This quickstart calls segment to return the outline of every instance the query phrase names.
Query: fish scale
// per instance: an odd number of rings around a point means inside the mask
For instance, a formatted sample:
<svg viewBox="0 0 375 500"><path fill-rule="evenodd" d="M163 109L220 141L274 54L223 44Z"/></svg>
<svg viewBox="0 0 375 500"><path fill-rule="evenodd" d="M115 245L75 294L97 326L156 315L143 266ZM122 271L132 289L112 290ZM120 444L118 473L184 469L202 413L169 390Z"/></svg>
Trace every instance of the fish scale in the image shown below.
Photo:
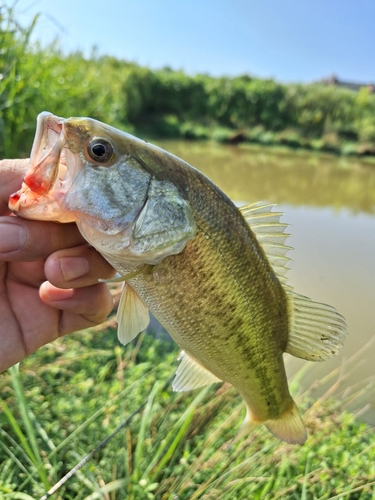
<svg viewBox="0 0 375 500"><path fill-rule="evenodd" d="M165 258L156 268L157 278L152 275L138 277L130 281L144 302L179 345L216 375L232 383L239 391L252 410L253 415L260 421L267 420L285 411L290 405L291 400L286 382L285 371L280 377L280 369L283 365L282 353L287 341L287 319L280 322L281 303L286 309L286 295L279 282L269 279L272 272L248 226L238 212L225 200L218 199L213 211L206 211L206 220L202 219L202 210L194 205L194 190L190 182L190 200L194 211L200 211L201 216L197 218L197 234L181 254ZM268 278L268 288L253 286L257 282L264 283ZM263 256L262 266L251 264ZM239 226L247 239L238 238ZM212 332L213 343L207 336L207 331ZM238 255L243 255L239 265ZM163 295L163 303L158 299ZM217 216L212 220L213 212ZM231 217L230 227L227 221ZM234 225L233 216L237 219Z"/></svg>

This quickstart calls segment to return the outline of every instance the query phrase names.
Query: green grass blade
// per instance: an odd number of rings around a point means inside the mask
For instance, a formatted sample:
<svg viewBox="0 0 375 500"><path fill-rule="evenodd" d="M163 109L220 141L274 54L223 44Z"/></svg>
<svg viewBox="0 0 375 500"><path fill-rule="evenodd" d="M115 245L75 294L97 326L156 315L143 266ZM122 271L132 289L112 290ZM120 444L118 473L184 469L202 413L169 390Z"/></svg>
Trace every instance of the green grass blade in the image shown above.
<svg viewBox="0 0 375 500"><path fill-rule="evenodd" d="M6 499L13 500L35 500L35 498L25 493L19 492L13 492L8 495L4 495L4 500Z"/></svg>
<svg viewBox="0 0 375 500"><path fill-rule="evenodd" d="M36 436L30 416L29 410L21 383L19 375L19 365L15 365L8 370L11 376L12 385L14 389L16 398L22 421L23 421L28 439L33 452L34 457L38 460L40 459L40 451L38 445Z"/></svg>
<svg viewBox="0 0 375 500"><path fill-rule="evenodd" d="M30 450L31 446L33 461L37 468L40 477L45 487L49 489L50 485L47 474L45 470L34 427L30 410L28 407L19 375L19 365L17 364L9 369L9 371L17 402L20 411L21 417L25 427L26 433L30 446L26 443L26 448L31 459ZM22 433L23 438L22 441L25 447L25 438ZM13 427L14 425L14 417L13 420ZM20 431L18 424L17 425Z"/></svg>
<svg viewBox="0 0 375 500"><path fill-rule="evenodd" d="M0 446L5 452L12 460L12 461L25 475L28 479L30 481L34 483L34 485L38 485L37 481L35 479L30 472L25 466L16 456L11 450L10 448L0 441Z"/></svg>
<svg viewBox="0 0 375 500"><path fill-rule="evenodd" d="M150 394L142 417L140 429L138 434L137 443L134 455L134 459L133 478L136 483L140 479L141 473L140 469L143 457L142 453L145 447L145 437L147 428L151 420L152 416L153 406L153 402L156 395L160 390L163 385L159 382L156 382Z"/></svg>
<svg viewBox="0 0 375 500"><path fill-rule="evenodd" d="M2 400L0 403L2 407L4 413L8 419L10 425L20 441L22 447L25 452L35 466L38 466L38 461L32 449L31 449L27 440L21 429L12 413L7 404Z"/></svg>
<svg viewBox="0 0 375 500"><path fill-rule="evenodd" d="M120 392L115 396L109 400L104 403L101 408L88 417L84 422L75 429L64 439L48 454L47 459L49 460L56 455L59 451L65 447L77 436L81 433L94 421L102 415L103 415L108 407L113 405L116 401L121 400L130 392L136 388L148 377L154 372L152 370L141 377L140 377L133 382L127 387Z"/></svg>
<svg viewBox="0 0 375 500"><path fill-rule="evenodd" d="M185 412L184 419L181 423L182 424L170 446L165 450L163 457L159 464L156 468L152 477L156 477L159 473L165 466L170 460L177 447L184 435L185 435L194 415L194 407L189 407L189 412Z"/></svg>
<svg viewBox="0 0 375 500"><path fill-rule="evenodd" d="M86 499L83 500L95 500L105 498L109 498L109 496L107 495L104 498L104 494L108 494L108 493L113 492L125 486L127 481L124 479L119 479L109 483L102 487L96 492L84 498Z"/></svg>
<svg viewBox="0 0 375 500"><path fill-rule="evenodd" d="M194 414L194 410L199 403L203 400L210 388L210 385L201 390L188 407L179 418L171 430L163 440L156 453L153 459L149 465L144 475L146 477L158 462L161 456L164 452L164 455L159 464L155 469L150 477L151 481L155 479L157 475L169 460L181 439L185 434ZM175 436L171 444L167 447L174 435Z"/></svg>
<svg viewBox="0 0 375 500"><path fill-rule="evenodd" d="M310 454L308 454L306 462L305 473L302 488L301 500L307 500L308 482L308 477L310 470L310 466L311 458L312 458Z"/></svg>

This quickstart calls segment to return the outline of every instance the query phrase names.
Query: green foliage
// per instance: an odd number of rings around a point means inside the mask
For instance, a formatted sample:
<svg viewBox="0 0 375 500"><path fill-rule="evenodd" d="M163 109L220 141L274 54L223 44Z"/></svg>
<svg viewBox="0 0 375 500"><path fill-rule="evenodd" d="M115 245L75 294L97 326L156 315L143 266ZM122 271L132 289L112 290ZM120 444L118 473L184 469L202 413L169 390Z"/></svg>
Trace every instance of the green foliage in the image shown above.
<svg viewBox="0 0 375 500"><path fill-rule="evenodd" d="M28 28L22 28L14 18L12 10L8 9L4 6L0 6L0 156L12 151L11 141L19 143L27 125L27 103L34 98L35 92L33 83L28 84L30 76L33 71L33 62L27 57L29 49L29 38L36 21L36 17Z"/></svg>
<svg viewBox="0 0 375 500"><path fill-rule="evenodd" d="M136 410L141 409L122 430L82 468L59 489L56 498L83 500L103 499L158 500L177 498L181 500L215 499L226 500L252 498L267 499L342 498L374 500L375 454L375 439L372 429L341 409L337 402L324 402L312 405L308 395L297 398L308 429L309 439L304 446L287 445L274 438L264 427L259 427L244 441L232 443L244 415L243 403L235 390L227 386L214 385L203 390L180 394L171 393L170 380L176 368L177 345L168 340L145 334L126 348L117 345L115 331L111 328L101 332L88 330L60 340L41 349L23 362L21 369L13 368L0 379L1 394L0 407L0 499L38 499ZM294 394L311 367L310 363L297 375L290 385Z"/></svg>
<svg viewBox="0 0 375 500"><path fill-rule="evenodd" d="M128 67L127 63L119 65L113 58L97 58L94 52L88 61L79 52L65 56L59 50L57 41L46 48L30 44L30 35L37 18L26 29L18 24L12 9L0 5L0 157L16 157L28 155L35 131L35 121L37 114L44 110L49 110L60 116L90 116L116 125L120 125L119 116L123 119L125 103L121 83Z"/></svg>
<svg viewBox="0 0 375 500"><path fill-rule="evenodd" d="M233 78L226 77L214 78L207 75L188 76L182 71L176 71L166 68L156 71L110 57L98 57L94 51L88 59L78 52L66 55L59 50L58 40L46 47L30 44L30 36L38 17L26 28L17 23L14 10L0 5L0 157L28 156L34 132L36 115L45 109L62 116L90 116L133 132L160 137L178 137L190 139L212 139L222 142L258 142L262 144L278 144L352 154L375 154L375 96L366 87L357 92L321 84L307 85L284 85L271 80L263 80L244 75Z"/></svg>

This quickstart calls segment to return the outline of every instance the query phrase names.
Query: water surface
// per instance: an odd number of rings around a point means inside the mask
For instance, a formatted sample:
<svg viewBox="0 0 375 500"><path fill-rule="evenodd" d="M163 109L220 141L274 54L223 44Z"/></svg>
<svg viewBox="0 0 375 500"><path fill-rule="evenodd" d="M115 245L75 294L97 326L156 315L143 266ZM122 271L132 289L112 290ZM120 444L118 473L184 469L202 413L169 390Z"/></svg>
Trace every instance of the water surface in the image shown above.
<svg viewBox="0 0 375 500"><path fill-rule="evenodd" d="M296 291L317 300L333 305L347 320L349 334L345 347L340 355L331 361L314 364L314 368L301 383L306 387L340 365L342 371L331 383L339 377L347 376L342 385L347 388L345 395L362 390L362 394L355 399L355 410L364 408L363 417L375 424L375 397L373 391L363 387L375 377L375 164L373 160L346 158L307 152L293 152L273 148L223 146L212 144L167 141L159 145L187 161L210 177L231 199L241 203L250 203L263 200L279 204L277 210L284 212L283 221L292 224L288 232L292 235L286 242L295 249L288 254L293 260L289 274L290 282ZM292 373L304 363L294 358L288 365L288 373ZM352 365L342 364L361 349L361 353Z"/></svg>

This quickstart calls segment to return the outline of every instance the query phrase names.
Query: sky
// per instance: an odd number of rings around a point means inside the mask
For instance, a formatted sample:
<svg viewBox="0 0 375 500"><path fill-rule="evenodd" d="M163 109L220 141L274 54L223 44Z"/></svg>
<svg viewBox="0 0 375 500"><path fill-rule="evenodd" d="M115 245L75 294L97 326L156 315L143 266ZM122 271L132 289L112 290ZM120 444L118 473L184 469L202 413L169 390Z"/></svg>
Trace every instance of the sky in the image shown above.
<svg viewBox="0 0 375 500"><path fill-rule="evenodd" d="M80 49L88 56L95 45L100 55L107 54L156 69L168 66L176 70L184 70L187 74L206 73L214 76L247 74L263 78L273 78L282 82L311 82L334 74L342 80L366 83L375 83L375 0L88 0L19 0L16 5L17 19L26 26L36 14L40 14L33 37L45 44L59 37L61 49L68 52ZM0 4L13 5L10 0L0 0Z"/></svg>

